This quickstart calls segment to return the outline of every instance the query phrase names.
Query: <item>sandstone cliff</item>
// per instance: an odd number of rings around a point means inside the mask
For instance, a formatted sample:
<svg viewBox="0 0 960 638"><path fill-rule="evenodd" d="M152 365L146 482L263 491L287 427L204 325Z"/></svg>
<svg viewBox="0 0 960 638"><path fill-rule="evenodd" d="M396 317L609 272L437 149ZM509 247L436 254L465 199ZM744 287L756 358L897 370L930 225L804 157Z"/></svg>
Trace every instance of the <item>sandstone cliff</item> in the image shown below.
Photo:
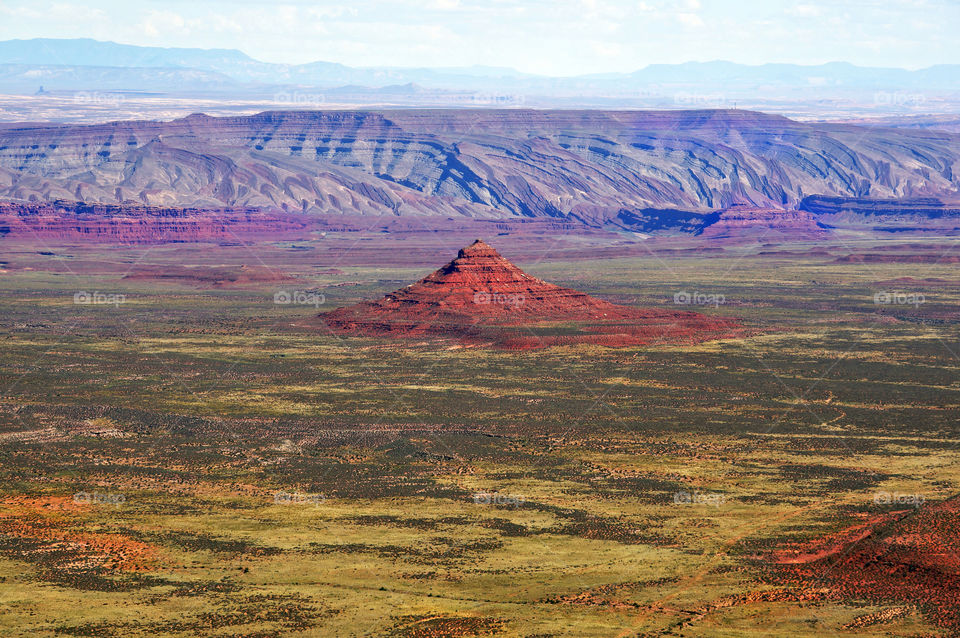
<svg viewBox="0 0 960 638"><path fill-rule="evenodd" d="M800 123L781 117L743 111L647 111L412 110L373 112L275 112L246 117L216 118L198 115L169 122L117 122L88 126L24 126L0 130L0 197L18 200L67 200L183 207L249 206L312 214L435 217L546 217L596 225L610 222L640 230L664 220L645 211L677 210L687 217L741 203L762 208L794 208L808 196L889 198L922 197L960 201L957 164L960 153L960 137L945 132L862 128L854 126Z"/></svg>

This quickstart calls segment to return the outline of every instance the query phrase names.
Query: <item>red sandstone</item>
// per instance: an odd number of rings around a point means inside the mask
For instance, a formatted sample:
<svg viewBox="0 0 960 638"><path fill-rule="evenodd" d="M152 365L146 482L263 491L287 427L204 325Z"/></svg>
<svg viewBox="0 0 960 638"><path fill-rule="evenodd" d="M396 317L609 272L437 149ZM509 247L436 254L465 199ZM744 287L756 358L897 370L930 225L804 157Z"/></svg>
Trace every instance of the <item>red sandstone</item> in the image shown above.
<svg viewBox="0 0 960 638"><path fill-rule="evenodd" d="M731 320L706 316L693 312L630 308L598 299L584 293L545 282L522 271L482 240L459 251L457 258L425 278L376 301L364 302L320 315L327 325L339 333L378 336L447 335L473 341L491 341L501 347L516 349L583 343L611 346L623 346L668 341L696 342L733 333L738 324ZM586 323L581 333L545 336L536 334L529 326L568 322Z"/></svg>
<svg viewBox="0 0 960 638"><path fill-rule="evenodd" d="M960 496L945 501L890 513L844 531L830 538L819 541L806 548L794 549L790 553L778 552L774 557L782 578L802 589L817 587L823 591L824 597L841 600L865 600L877 603L917 605L934 623L955 633L960 631Z"/></svg>

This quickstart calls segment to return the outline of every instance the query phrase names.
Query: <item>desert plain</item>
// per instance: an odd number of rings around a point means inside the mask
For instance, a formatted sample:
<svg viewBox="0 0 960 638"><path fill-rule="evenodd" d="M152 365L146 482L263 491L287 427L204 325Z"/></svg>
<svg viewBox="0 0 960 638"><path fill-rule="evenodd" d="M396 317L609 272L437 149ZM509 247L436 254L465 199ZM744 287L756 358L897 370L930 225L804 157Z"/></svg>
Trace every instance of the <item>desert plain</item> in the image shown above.
<svg viewBox="0 0 960 638"><path fill-rule="evenodd" d="M613 347L553 339L583 329L575 322L525 326L529 339L549 338L548 347L512 347L429 332L402 339L338 333L317 319L324 312L381 297L427 276L476 238L464 233L398 234L331 231L296 240L114 245L35 236L4 244L0 277L0 634L12 636L640 636L845 636L949 636L960 631L957 606L960 379L958 375L960 278L949 256L960 254L956 236L886 236L850 230L815 238L773 236L766 241L714 245L706 252L698 239L625 243L606 253L589 245L590 237L485 236L486 241L528 274L617 305L702 315L741 326L736 333L707 341L674 339Z"/></svg>

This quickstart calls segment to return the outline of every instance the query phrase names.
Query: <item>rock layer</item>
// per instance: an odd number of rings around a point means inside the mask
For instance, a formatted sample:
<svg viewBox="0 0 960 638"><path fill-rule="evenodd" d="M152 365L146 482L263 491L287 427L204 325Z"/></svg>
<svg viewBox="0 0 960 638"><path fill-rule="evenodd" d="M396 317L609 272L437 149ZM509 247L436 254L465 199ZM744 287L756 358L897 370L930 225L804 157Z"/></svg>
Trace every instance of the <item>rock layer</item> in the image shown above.
<svg viewBox="0 0 960 638"><path fill-rule="evenodd" d="M453 261L417 282L377 300L346 307L321 315L324 324L340 333L380 336L444 335L476 341L490 341L505 347L521 349L563 344L592 343L612 346L675 340L695 341L730 333L738 324L731 320L708 317L697 313L630 308L598 299L584 293L545 282L524 272L483 241L479 240L460 251ZM584 332L562 336L540 334L522 327L563 322L585 323Z"/></svg>
<svg viewBox="0 0 960 638"><path fill-rule="evenodd" d="M0 237L128 244L151 244L176 242L235 241L242 238L260 240L284 237L295 237L307 234L309 220L290 214L243 208L233 209L188 209L169 207L151 207L140 205L107 205L70 202L34 203L0 203Z"/></svg>
<svg viewBox="0 0 960 638"><path fill-rule="evenodd" d="M806 196L960 199L960 136L934 131L878 129L845 125L804 123L748 111L555 111L449 110L271 112L245 117L192 116L169 122L117 122L95 125L23 126L0 129L0 197L22 201L63 199L162 206L199 207L249 206L318 214L495 218L530 217L561 219L593 225L614 224L645 232L668 224L650 209L682 212L681 226L698 226L699 220L691 216L743 203L764 208L795 208Z"/></svg>
<svg viewBox="0 0 960 638"><path fill-rule="evenodd" d="M381 318L394 314L402 320L471 322L482 319L511 322L527 320L576 318L581 319L615 319L630 316L630 309L594 298L584 293L547 283L524 272L480 239L460 250L457 257L445 266L412 285L387 295L383 299L339 310L326 316L328 324L362 323L366 316Z"/></svg>
<svg viewBox="0 0 960 638"><path fill-rule="evenodd" d="M737 240L780 239L816 239L827 235L827 230L818 224L815 217L809 212L796 210L783 210L742 206L735 206L721 212L715 222L705 227L701 234L704 238L715 239Z"/></svg>

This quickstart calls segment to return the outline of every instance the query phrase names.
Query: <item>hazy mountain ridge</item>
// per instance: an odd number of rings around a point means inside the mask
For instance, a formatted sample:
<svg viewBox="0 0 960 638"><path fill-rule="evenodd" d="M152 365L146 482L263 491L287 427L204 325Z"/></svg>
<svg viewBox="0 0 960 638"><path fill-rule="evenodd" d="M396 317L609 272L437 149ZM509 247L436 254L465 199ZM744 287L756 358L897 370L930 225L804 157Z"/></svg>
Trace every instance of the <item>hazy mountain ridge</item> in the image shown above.
<svg viewBox="0 0 960 638"><path fill-rule="evenodd" d="M814 65L778 64L746 65L723 61L653 64L629 73L593 74L569 77L548 77L495 67L441 68L353 67L338 63L319 61L302 64L280 64L257 61L240 50L144 47L85 39L0 40L0 63L33 66L63 66L69 69L88 67L197 69L221 74L239 83L264 84L292 84L329 88L346 85L377 87L413 83L432 89L497 91L560 96L586 93L598 95L636 91L651 87L696 88L702 91L723 91L730 94L761 88L796 91L815 87L821 90L857 90L890 91L925 90L960 91L960 65L937 65L918 70L857 66L843 62ZM907 100L907 96L894 96L889 99ZM129 89L150 89L140 85Z"/></svg>
<svg viewBox="0 0 960 638"><path fill-rule="evenodd" d="M93 86L99 91L142 91L146 89L153 91L180 91L189 86L204 85L206 91L217 89L238 88L238 82L221 73L193 68L84 66L80 67L53 65L0 64L0 84L6 91L20 91L24 93L34 93L42 87L46 90L53 88L62 91L85 91ZM102 99L112 97L104 95ZM119 94L114 97L119 99Z"/></svg>

